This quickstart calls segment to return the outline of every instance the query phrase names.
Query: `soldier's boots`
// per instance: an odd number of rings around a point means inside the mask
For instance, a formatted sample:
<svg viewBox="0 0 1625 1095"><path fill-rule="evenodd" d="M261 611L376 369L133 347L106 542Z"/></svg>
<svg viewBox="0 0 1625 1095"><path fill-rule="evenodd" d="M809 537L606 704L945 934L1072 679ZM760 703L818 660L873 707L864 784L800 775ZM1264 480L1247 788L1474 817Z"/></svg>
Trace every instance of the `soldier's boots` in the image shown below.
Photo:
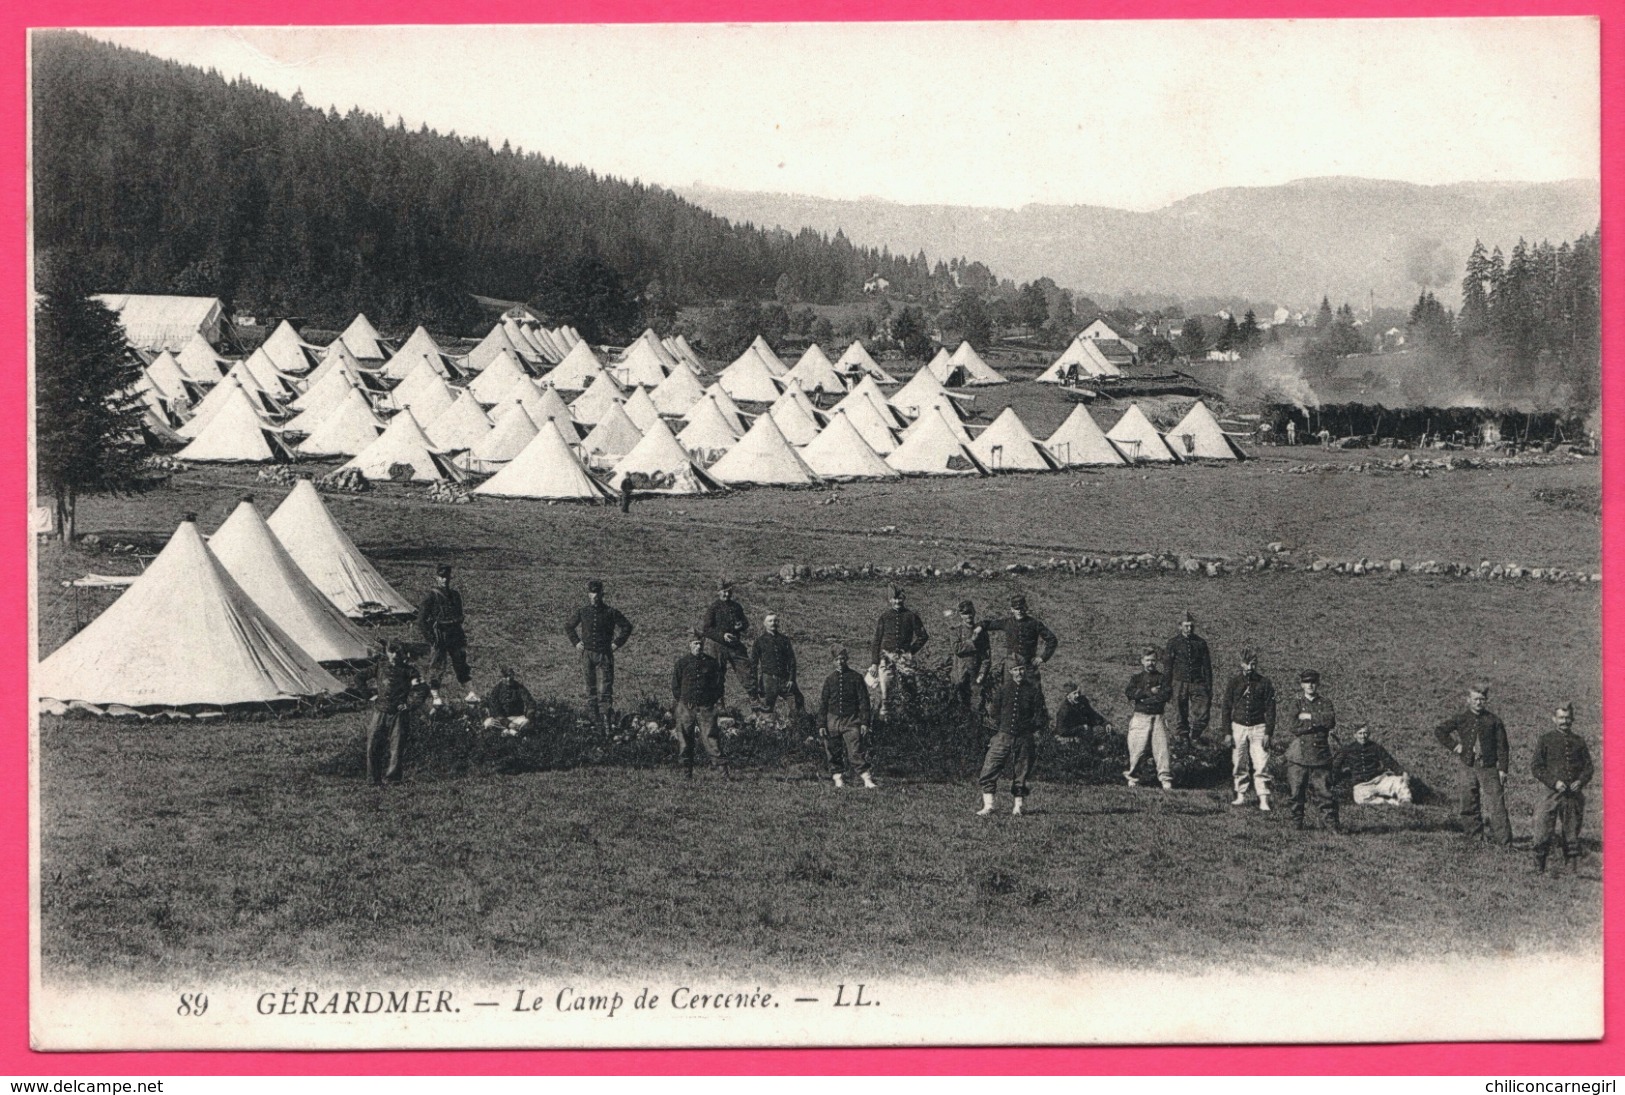
<svg viewBox="0 0 1625 1095"><path fill-rule="evenodd" d="M1260 811L1265 812L1271 811L1269 796L1265 795L1259 795L1259 807Z"/></svg>
<svg viewBox="0 0 1625 1095"><path fill-rule="evenodd" d="M868 771L863 771L860 775L863 785L867 789L877 789L877 785L872 778Z"/></svg>
<svg viewBox="0 0 1625 1095"><path fill-rule="evenodd" d="M835 773L832 777L834 785L836 789L843 789L845 785L843 773Z"/></svg>
<svg viewBox="0 0 1625 1095"><path fill-rule="evenodd" d="M994 794L984 793L982 808L977 812L977 816L984 817L989 816L993 813L995 806Z"/></svg>
<svg viewBox="0 0 1625 1095"><path fill-rule="evenodd" d="M1024 799L1021 797L1015 797L1012 812L1012 816L1024 816Z"/></svg>

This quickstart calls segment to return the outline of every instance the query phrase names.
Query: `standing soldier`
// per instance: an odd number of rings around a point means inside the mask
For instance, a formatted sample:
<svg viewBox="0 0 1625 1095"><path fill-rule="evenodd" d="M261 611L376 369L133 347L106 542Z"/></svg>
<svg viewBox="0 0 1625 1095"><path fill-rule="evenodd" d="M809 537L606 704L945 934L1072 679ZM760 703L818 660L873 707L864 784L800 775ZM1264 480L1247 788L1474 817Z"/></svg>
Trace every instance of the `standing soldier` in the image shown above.
<svg viewBox="0 0 1625 1095"><path fill-rule="evenodd" d="M991 711L995 732L990 741L978 781L982 794L982 806L976 815L986 817L994 811L998 777L1008 772L1012 778L1013 816L1022 816L1028 791L1028 781L1033 765L1035 736L1048 725L1048 715L1042 693L1026 665L1019 661L1012 665L994 699Z"/></svg>
<svg viewBox="0 0 1625 1095"><path fill-rule="evenodd" d="M977 623L975 607L972 601L965 599L958 604L959 625L954 628L954 674L956 703L960 709L967 712L972 710L971 703L973 692L978 693L977 712L985 710L993 690L989 682L990 640L986 629Z"/></svg>
<svg viewBox="0 0 1625 1095"><path fill-rule="evenodd" d="M1135 771L1149 750L1153 758L1160 786L1166 791L1173 788L1171 755L1164 712L1172 691L1161 669L1162 653L1150 645L1142 651L1140 672L1132 677L1124 693L1134 707L1127 734L1129 761L1124 776L1129 787L1140 786Z"/></svg>
<svg viewBox="0 0 1625 1095"><path fill-rule="evenodd" d="M704 652L705 640L697 630L690 641L688 653L679 657L674 666L672 677L675 723L674 730L680 746L680 761L688 778L692 778L697 736L713 767L719 767L724 779L730 775L723 753L717 725L716 706L722 695L723 672L718 661Z"/></svg>
<svg viewBox="0 0 1625 1095"><path fill-rule="evenodd" d="M588 603L577 609L566 622L565 633L581 656L589 716L594 725L607 730L614 722L613 704L615 652L623 646L632 633L632 626L623 613L603 602L603 581L592 579L587 582Z"/></svg>
<svg viewBox="0 0 1625 1095"><path fill-rule="evenodd" d="M431 651L429 674L435 702L439 702L440 673L449 659L459 685L467 686L472 678L467 660L463 604L460 592L451 586L452 566L443 564L437 568L437 584L428 591L418 611L418 626ZM469 703L479 702L479 694L471 688L466 698Z"/></svg>
<svg viewBox="0 0 1625 1095"><path fill-rule="evenodd" d="M1488 684L1478 683L1469 689L1467 708L1439 725L1435 731L1436 740L1456 754L1463 766L1459 810L1464 836L1470 840L1482 836L1487 828L1493 843L1509 847L1512 840L1510 823L1504 797L1504 788L1508 773L1508 736L1503 722L1487 709Z"/></svg>
<svg viewBox="0 0 1625 1095"><path fill-rule="evenodd" d="M871 710L868 689L863 676L848 668L848 653L845 647L837 647L831 651L835 667L822 687L818 716L822 739L835 788L844 788L844 773L849 765L856 770L866 788L874 789L867 744Z"/></svg>
<svg viewBox="0 0 1625 1095"><path fill-rule="evenodd" d="M983 626L987 632L1002 631L1005 639L1005 658L1002 670L1019 663L1027 668L1026 676L1040 691L1043 683L1038 669L1052 657L1058 644L1056 636L1044 623L1029 614L1027 600L1023 594L1017 593L1009 598L1010 613L1007 617L986 621ZM1002 692L1002 684L996 688Z"/></svg>
<svg viewBox="0 0 1625 1095"><path fill-rule="evenodd" d="M410 709L423 698L423 682L403 643L386 641L384 650L376 665L376 695L366 746L366 776L375 785L400 782L403 738L410 733ZM387 765L383 756L387 741Z"/></svg>
<svg viewBox="0 0 1625 1095"><path fill-rule="evenodd" d="M619 509L624 514L629 514L633 497L632 477L630 474L623 476L618 492L619 498Z"/></svg>
<svg viewBox="0 0 1625 1095"><path fill-rule="evenodd" d="M894 586L890 593L890 608L879 617L871 653L870 671L875 677L878 684L881 716L886 717L892 687L897 681L896 659L905 654L913 655L923 648L929 637L919 615L906 607L904 590Z"/></svg>
<svg viewBox="0 0 1625 1095"><path fill-rule="evenodd" d="M1175 707L1176 729L1180 736L1200 738L1205 734L1210 717L1212 682L1211 655L1205 639L1195 633L1195 620L1187 611L1179 625L1179 633L1167 643L1168 671L1173 691L1172 699Z"/></svg>
<svg viewBox="0 0 1625 1095"><path fill-rule="evenodd" d="M1576 873L1581 850L1579 838L1584 806L1583 790L1595 772L1587 743L1573 732L1573 705L1566 703L1557 708L1553 718L1555 729L1543 735L1538 741L1532 766L1532 775L1546 787L1535 813L1535 869L1543 873L1554 837L1561 847L1566 867L1571 874Z"/></svg>
<svg viewBox="0 0 1625 1095"><path fill-rule="evenodd" d="M789 696L793 702L795 715L800 717L805 707L804 697L798 686L796 656L790 640L779 631L778 615L770 613L763 618L764 632L755 639L750 662L750 674L755 694L759 697L761 709L776 716L776 703L781 696Z"/></svg>
<svg viewBox="0 0 1625 1095"><path fill-rule="evenodd" d="M750 696L755 697L755 689L749 674L750 658L744 643L745 637L750 633L750 625L743 606L733 598L733 583L723 580L718 587L717 599L707 609L700 628L709 642L711 654L725 670L731 670Z"/></svg>
<svg viewBox="0 0 1625 1095"><path fill-rule="evenodd" d="M1248 792L1256 785L1260 811L1270 811L1271 780L1268 773L1269 747L1276 725L1276 693L1272 682L1257 670L1258 658L1256 651L1250 649L1243 651L1240 672L1229 681L1222 703L1221 720L1231 731L1234 796L1231 806L1246 805Z"/></svg>
<svg viewBox="0 0 1625 1095"><path fill-rule="evenodd" d="M1334 832L1341 833L1338 811L1338 801L1331 788L1333 753L1329 737L1336 725L1335 709L1330 699L1319 693L1320 674L1311 668L1300 672L1300 695L1293 700L1290 731L1293 736L1287 754L1291 814L1295 828L1303 829L1307 799L1312 790L1324 820Z"/></svg>

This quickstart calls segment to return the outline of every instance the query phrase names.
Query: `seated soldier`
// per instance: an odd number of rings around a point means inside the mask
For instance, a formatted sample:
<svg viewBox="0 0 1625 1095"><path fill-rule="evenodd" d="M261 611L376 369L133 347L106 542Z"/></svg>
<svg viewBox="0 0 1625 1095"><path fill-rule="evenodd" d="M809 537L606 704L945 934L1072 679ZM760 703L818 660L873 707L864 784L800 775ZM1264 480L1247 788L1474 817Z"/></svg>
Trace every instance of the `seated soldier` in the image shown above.
<svg viewBox="0 0 1625 1095"><path fill-rule="evenodd" d="M486 729L501 729L504 736L515 736L528 727L535 712L535 702L527 688L517 680L512 666L504 666L501 671L501 678L488 694L486 700L488 716L483 724Z"/></svg>
<svg viewBox="0 0 1625 1095"><path fill-rule="evenodd" d="M1369 804L1399 805L1412 803L1409 777L1386 749L1371 740L1368 725L1359 722L1353 729L1353 741L1339 751L1334 760L1334 769L1348 779L1352 785L1354 803L1362 805Z"/></svg>
<svg viewBox="0 0 1625 1095"><path fill-rule="evenodd" d="M1064 685L1064 696L1057 710L1054 721L1054 732L1058 741L1069 744L1091 738L1094 731L1106 725L1106 720L1094 708L1078 683L1070 681Z"/></svg>

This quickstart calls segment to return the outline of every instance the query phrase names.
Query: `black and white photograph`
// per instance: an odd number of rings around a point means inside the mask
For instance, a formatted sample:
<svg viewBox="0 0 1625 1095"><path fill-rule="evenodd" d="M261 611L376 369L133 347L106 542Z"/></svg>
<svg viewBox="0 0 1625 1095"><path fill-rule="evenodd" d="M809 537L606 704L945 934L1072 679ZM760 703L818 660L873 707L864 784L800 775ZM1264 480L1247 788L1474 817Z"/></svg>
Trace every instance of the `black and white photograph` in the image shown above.
<svg viewBox="0 0 1625 1095"><path fill-rule="evenodd" d="M43 1050L1287 1044L1594 1040L1603 1036L1601 118L1598 20L1573 18L88 28L29 33L32 1047Z"/></svg>

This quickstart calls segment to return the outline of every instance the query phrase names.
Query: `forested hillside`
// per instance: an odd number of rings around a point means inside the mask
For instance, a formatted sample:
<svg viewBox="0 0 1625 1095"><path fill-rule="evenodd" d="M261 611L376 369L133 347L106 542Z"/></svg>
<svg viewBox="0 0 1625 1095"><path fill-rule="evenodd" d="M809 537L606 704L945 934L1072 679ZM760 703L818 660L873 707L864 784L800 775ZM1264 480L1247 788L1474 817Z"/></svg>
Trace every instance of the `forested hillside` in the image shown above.
<svg viewBox="0 0 1625 1095"><path fill-rule="evenodd" d="M363 310L385 326L422 322L440 330L467 333L479 321L468 293L529 301L563 269L609 268L647 315L706 300L773 295L827 303L860 295L865 280L878 272L901 294L923 290L932 275L923 253L909 258L852 246L844 236L736 227L663 189L608 177L478 139L407 128L355 110L343 117L253 86L71 33L51 32L33 37L33 134L35 239L39 251L72 250L106 290L219 295L242 310L340 322Z"/></svg>

